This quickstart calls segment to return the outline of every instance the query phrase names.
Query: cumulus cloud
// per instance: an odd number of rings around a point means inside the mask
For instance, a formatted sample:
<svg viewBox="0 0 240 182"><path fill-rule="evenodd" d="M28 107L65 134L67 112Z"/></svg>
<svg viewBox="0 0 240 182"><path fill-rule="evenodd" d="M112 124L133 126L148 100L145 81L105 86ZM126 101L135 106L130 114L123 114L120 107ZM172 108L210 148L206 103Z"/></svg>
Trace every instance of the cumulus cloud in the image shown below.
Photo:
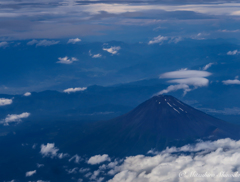
<svg viewBox="0 0 240 182"><path fill-rule="evenodd" d="M0 106L3 106L12 104L12 99L0 98Z"/></svg>
<svg viewBox="0 0 240 182"><path fill-rule="evenodd" d="M5 125L9 125L9 123L16 123L21 122L23 118L26 118L30 116L30 113L26 112L23 113L18 115L19 114L8 114L6 118L0 122Z"/></svg>
<svg viewBox="0 0 240 182"><path fill-rule="evenodd" d="M231 79L222 81L224 83L222 84L229 85L235 84L236 86L236 84L239 85L240 83L240 79L239 81L237 76L234 80L229 80Z"/></svg>
<svg viewBox="0 0 240 182"><path fill-rule="evenodd" d="M78 60L78 59L74 57L70 58L68 58L67 56L62 58L60 57L58 58L59 62L58 60L57 63L66 64L72 64L73 62Z"/></svg>
<svg viewBox="0 0 240 182"><path fill-rule="evenodd" d="M171 38L168 43L173 43L177 44L179 42L183 40L183 38L181 37L171 37Z"/></svg>
<svg viewBox="0 0 240 182"><path fill-rule="evenodd" d="M205 71L211 67L214 63L210 63L206 65L203 67L203 70Z"/></svg>
<svg viewBox="0 0 240 182"><path fill-rule="evenodd" d="M26 172L26 177L29 177L35 174L36 172L36 170L32 171Z"/></svg>
<svg viewBox="0 0 240 182"><path fill-rule="evenodd" d="M112 54L113 55L118 53L118 51L122 48L119 46L113 46L109 48L103 48L103 50L108 52Z"/></svg>
<svg viewBox="0 0 240 182"><path fill-rule="evenodd" d="M231 182L240 179L240 169L239 165L240 159L240 141L236 141L229 139L223 139L211 142L209 141L197 143L196 145L187 145L177 148L175 147L169 148L152 156L139 155L135 156L127 157L121 165L114 168L117 173L109 182L140 182L138 181L147 182L163 181L174 182L178 181L191 182L210 182L214 181L225 182ZM207 175L204 177L198 177L201 175Z"/></svg>
<svg viewBox="0 0 240 182"><path fill-rule="evenodd" d="M43 39L45 40L41 40L39 41L34 39L34 40L28 42L27 45L35 45L36 43L36 47L41 46L49 46L54 45L59 43L60 41L51 40L47 40Z"/></svg>
<svg viewBox="0 0 240 182"><path fill-rule="evenodd" d="M165 73L160 75L160 78L171 79L173 80L166 81L169 83L175 83L178 85L172 85L168 86L168 88L161 91L157 94L165 94L170 92L175 91L182 89L184 90L184 95L188 92L199 87L201 87L208 86L209 82L210 81L206 78L204 77L207 77L211 75L211 73L206 71L193 70L181 69L183 70L174 71ZM190 86L193 86L193 88L190 88ZM173 79L175 78L177 78L178 79Z"/></svg>
<svg viewBox="0 0 240 182"><path fill-rule="evenodd" d="M100 54L96 54L91 57L93 58L99 58L103 56Z"/></svg>
<svg viewBox="0 0 240 182"><path fill-rule="evenodd" d="M228 51L227 54L228 55L236 55L240 53L240 51L236 50L232 51Z"/></svg>
<svg viewBox="0 0 240 182"><path fill-rule="evenodd" d="M53 158L53 157L57 156L57 153L59 150L57 147L56 148L54 143L47 143L47 145L42 144L41 147L40 153L44 156L42 157L49 157Z"/></svg>
<svg viewBox="0 0 240 182"><path fill-rule="evenodd" d="M69 43L74 44L81 41L81 39L77 38L73 39L69 39L67 43L68 45Z"/></svg>
<svg viewBox="0 0 240 182"><path fill-rule="evenodd" d="M74 92L83 91L87 89L87 87L77 87L75 88L69 88L64 90L63 92L68 93Z"/></svg>
<svg viewBox="0 0 240 182"><path fill-rule="evenodd" d="M106 154L102 154L104 155L96 155L91 157L87 162L87 163L92 165L99 164L106 161L110 161L111 160L109 156Z"/></svg>
<svg viewBox="0 0 240 182"><path fill-rule="evenodd" d="M166 40L168 40L168 37L159 35L159 36L152 38L154 39L148 42L149 46L150 44L154 44L158 43L161 44Z"/></svg>
<svg viewBox="0 0 240 182"><path fill-rule="evenodd" d="M30 92L26 92L25 94L24 92L24 96L31 96L31 93Z"/></svg>
<svg viewBox="0 0 240 182"><path fill-rule="evenodd" d="M8 42L0 42L0 47L6 47L8 44Z"/></svg>

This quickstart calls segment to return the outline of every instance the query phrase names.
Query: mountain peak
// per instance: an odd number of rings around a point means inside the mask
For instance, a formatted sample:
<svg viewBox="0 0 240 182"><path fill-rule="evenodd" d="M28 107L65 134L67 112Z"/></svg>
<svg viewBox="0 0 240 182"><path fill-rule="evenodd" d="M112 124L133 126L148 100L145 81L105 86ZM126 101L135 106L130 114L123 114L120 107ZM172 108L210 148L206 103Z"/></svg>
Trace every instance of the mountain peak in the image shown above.
<svg viewBox="0 0 240 182"><path fill-rule="evenodd" d="M105 152L111 153L111 148L115 153L117 148L122 153L134 154L146 152L152 148L155 148L161 150L169 146L176 146L185 144L191 142L195 142L196 139L209 140L229 137L235 139L240 138L240 131L239 127L211 116L184 103L172 96L168 95L158 95L160 96L155 96L144 102L128 113L108 121L99 122L94 132L94 136L89 136L89 138L93 138L101 144L100 148L106 150Z"/></svg>

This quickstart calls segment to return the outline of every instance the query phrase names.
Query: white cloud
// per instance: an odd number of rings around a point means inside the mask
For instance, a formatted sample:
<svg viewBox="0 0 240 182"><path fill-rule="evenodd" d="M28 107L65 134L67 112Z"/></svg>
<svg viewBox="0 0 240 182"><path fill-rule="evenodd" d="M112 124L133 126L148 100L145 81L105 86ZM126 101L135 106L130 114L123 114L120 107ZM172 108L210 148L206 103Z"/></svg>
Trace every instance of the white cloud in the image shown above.
<svg viewBox="0 0 240 182"><path fill-rule="evenodd" d="M26 96L31 96L31 93L29 92L27 92L23 95Z"/></svg>
<svg viewBox="0 0 240 182"><path fill-rule="evenodd" d="M109 48L103 48L103 50L108 52L112 54L113 55L118 53L118 51L122 48L119 46L113 46Z"/></svg>
<svg viewBox="0 0 240 182"><path fill-rule="evenodd" d="M23 113L18 115L19 114L8 114L6 118L0 122L3 123L5 125L9 125L9 123L17 122L17 123L22 121L23 118L26 118L30 116L30 113L26 112Z"/></svg>
<svg viewBox="0 0 240 182"><path fill-rule="evenodd" d="M0 42L0 47L6 47L8 44L8 42Z"/></svg>
<svg viewBox="0 0 240 182"><path fill-rule="evenodd" d="M209 80L203 77L207 77L211 75L211 73L206 71L192 70L183 69L181 70L170 72L165 73L160 75L160 78L172 79L174 80L169 80L168 83L175 83L178 85L172 85L168 86L168 88L161 91L157 94L165 94L170 92L175 91L182 89L184 90L184 95L188 92L192 90L190 87L191 86L195 87L193 89L200 87L208 86L209 82ZM173 79L173 78L177 78L178 79Z"/></svg>
<svg viewBox="0 0 240 182"><path fill-rule="evenodd" d="M168 40L168 37L163 36L159 35L159 36L153 38L153 40L149 41L150 42L147 44L151 45L149 44L154 44L158 43L161 44L166 40Z"/></svg>
<svg viewBox="0 0 240 182"><path fill-rule="evenodd" d="M203 67L203 70L205 71L211 67L214 63L210 63L206 65Z"/></svg>
<svg viewBox="0 0 240 182"><path fill-rule="evenodd" d="M91 57L93 58L99 58L103 56L100 54L96 54Z"/></svg>
<svg viewBox="0 0 240 182"><path fill-rule="evenodd" d="M67 173L70 174L76 174L78 172L78 168L76 167L72 169L66 169Z"/></svg>
<svg viewBox="0 0 240 182"><path fill-rule="evenodd" d="M26 172L26 177L29 177L36 173L36 170L32 171Z"/></svg>
<svg viewBox="0 0 240 182"><path fill-rule="evenodd" d="M221 81L224 83L222 84L228 85L235 84L239 85L240 84L240 80L238 80L238 78L233 79L235 80L227 80Z"/></svg>
<svg viewBox="0 0 240 182"><path fill-rule="evenodd" d="M87 87L77 87L75 88L69 88L64 90L63 92L68 93L80 91L83 91L87 89Z"/></svg>
<svg viewBox="0 0 240 182"><path fill-rule="evenodd" d="M127 157L124 161L121 166L116 166L113 170L118 173L108 182L155 182L161 181L176 182L178 181L183 182L213 182L211 181L226 182L239 181L240 177L239 173L240 167L239 168L240 158L240 141L236 141L229 139L222 139L215 141L211 142L209 141L205 142L201 142L195 145L186 145L182 147L178 148L175 147L169 148L153 156L149 156L139 155L135 156ZM197 177L192 174L212 174L208 177ZM238 174L238 177L226 177L220 175L224 173L227 175Z"/></svg>
<svg viewBox="0 0 240 182"><path fill-rule="evenodd" d="M240 51L236 50L232 51L228 51L227 54L228 55L235 55L240 53Z"/></svg>
<svg viewBox="0 0 240 182"><path fill-rule="evenodd" d="M70 58L68 58L67 56L62 58L60 57L58 58L59 62L58 60L57 63L66 64L72 64L73 62L78 60L78 59L74 57Z"/></svg>
<svg viewBox="0 0 240 182"><path fill-rule="evenodd" d="M3 106L12 104L12 99L0 98L0 106Z"/></svg>
<svg viewBox="0 0 240 182"><path fill-rule="evenodd" d="M26 44L29 45L35 45L36 43L36 46L49 46L54 45L59 43L61 41L47 40L41 40L39 41L34 39L30 41Z"/></svg>
<svg viewBox="0 0 240 182"><path fill-rule="evenodd" d="M56 148L54 143L47 143L47 145L42 144L41 147L40 153L44 156L42 157L49 157L53 158L53 157L57 156L57 152L60 150L57 148Z"/></svg>
<svg viewBox="0 0 240 182"><path fill-rule="evenodd" d="M82 168L78 171L81 173L84 173L90 171L90 168Z"/></svg>
<svg viewBox="0 0 240 182"><path fill-rule="evenodd" d="M73 39L69 39L67 43L67 44L71 43L74 44L81 41L81 39L77 38Z"/></svg>
<svg viewBox="0 0 240 182"><path fill-rule="evenodd" d="M89 164L93 165L101 163L106 161L110 161L111 160L109 156L106 154L102 154L104 155L96 155L91 157L87 162Z"/></svg>
<svg viewBox="0 0 240 182"><path fill-rule="evenodd" d="M169 72L165 73L160 75L160 78L184 78L199 77L207 77L211 75L211 73L206 71L193 70L181 69L181 70Z"/></svg>

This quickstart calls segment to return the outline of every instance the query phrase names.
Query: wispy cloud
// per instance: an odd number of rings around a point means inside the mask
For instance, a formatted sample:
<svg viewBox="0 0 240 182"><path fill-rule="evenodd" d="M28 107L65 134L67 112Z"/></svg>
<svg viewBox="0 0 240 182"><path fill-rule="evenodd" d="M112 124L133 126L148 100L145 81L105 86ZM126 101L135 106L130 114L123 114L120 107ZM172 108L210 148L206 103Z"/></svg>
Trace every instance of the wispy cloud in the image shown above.
<svg viewBox="0 0 240 182"><path fill-rule="evenodd" d="M75 61L78 61L78 59L74 57L70 58L68 58L67 56L62 58L60 57L57 59L60 60L55 63L67 64L71 64Z"/></svg>
<svg viewBox="0 0 240 182"><path fill-rule="evenodd" d="M32 171L30 171L26 172L26 177L29 177L35 174L36 172L36 170Z"/></svg>
<svg viewBox="0 0 240 182"><path fill-rule="evenodd" d="M214 66L214 63L210 63L206 65L203 67L204 72L205 71L211 67L213 64Z"/></svg>
<svg viewBox="0 0 240 182"><path fill-rule="evenodd" d="M87 87L77 87L75 88L69 88L64 90L63 92L68 93L74 92L83 91L87 89Z"/></svg>
<svg viewBox="0 0 240 182"><path fill-rule="evenodd" d="M3 106L12 104L12 99L0 98L0 106Z"/></svg>
<svg viewBox="0 0 240 182"><path fill-rule="evenodd" d="M118 53L118 51L122 48L119 46L113 46L109 48L103 48L103 50L108 52L112 54L113 55Z"/></svg>
<svg viewBox="0 0 240 182"><path fill-rule="evenodd" d="M95 54L91 57L94 58L99 58L103 56L100 54Z"/></svg>
<svg viewBox="0 0 240 182"><path fill-rule="evenodd" d="M236 50L232 51L228 51L227 54L228 55L236 55L240 53L240 51Z"/></svg>
<svg viewBox="0 0 240 182"><path fill-rule="evenodd" d="M50 40L39 40L41 41L35 40L31 40L33 41L30 41L26 44L29 45L35 45L36 43L36 47L41 46L49 46L58 44L60 41Z"/></svg>
<svg viewBox="0 0 240 182"><path fill-rule="evenodd" d="M29 114L31 113L25 112L21 114L8 114L6 118L0 122L1 123L5 125L9 125L9 123L17 123L21 122L23 118L27 118L31 115Z"/></svg>
<svg viewBox="0 0 240 182"><path fill-rule="evenodd" d="M68 45L69 43L74 44L81 41L81 39L77 38L73 39L69 39L67 43Z"/></svg>
<svg viewBox="0 0 240 182"><path fill-rule="evenodd" d="M149 46L150 44L154 44L158 43L161 44L165 41L168 40L168 37L159 35L159 36L152 38L154 39L148 42Z"/></svg>

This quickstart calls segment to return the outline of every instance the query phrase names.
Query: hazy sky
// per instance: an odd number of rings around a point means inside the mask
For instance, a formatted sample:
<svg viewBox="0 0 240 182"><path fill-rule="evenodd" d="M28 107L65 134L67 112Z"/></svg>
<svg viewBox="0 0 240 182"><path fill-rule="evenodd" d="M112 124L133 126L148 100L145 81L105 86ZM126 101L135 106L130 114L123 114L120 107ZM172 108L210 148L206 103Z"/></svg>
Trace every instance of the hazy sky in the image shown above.
<svg viewBox="0 0 240 182"><path fill-rule="evenodd" d="M109 0L99 1L84 1L64 0L60 1L54 0L36 0L32 1L28 0L4 0L0 2L0 37L2 41L7 40L38 39L58 39L76 37L80 37L84 40L106 40L143 41L147 41L158 35L176 37L197 39L220 38L238 38L240 34L239 23L240 13L239 9L240 3L223 1L208 1L202 0L191 2L186 0L178 1L174 0L170 1L135 1L137 0L125 1L120 0L116 1Z"/></svg>

